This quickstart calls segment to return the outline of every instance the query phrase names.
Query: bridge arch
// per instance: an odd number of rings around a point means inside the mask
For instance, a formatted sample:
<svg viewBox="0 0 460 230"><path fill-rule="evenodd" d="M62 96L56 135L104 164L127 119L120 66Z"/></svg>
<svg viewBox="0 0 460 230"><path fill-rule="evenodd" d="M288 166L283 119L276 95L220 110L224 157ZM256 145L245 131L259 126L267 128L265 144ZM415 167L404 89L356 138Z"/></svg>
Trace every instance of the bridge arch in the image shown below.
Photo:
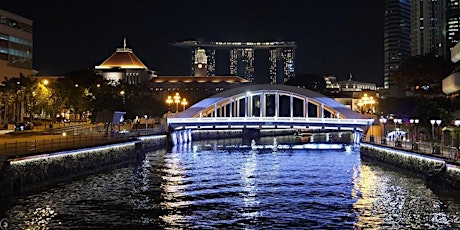
<svg viewBox="0 0 460 230"><path fill-rule="evenodd" d="M351 119L366 119L366 117L352 110L330 98L316 92L310 90L292 86L273 84L263 84L261 85L249 85L236 88L216 94L193 105L186 110L175 115L174 118L191 118L214 117L259 117L322 118Z"/></svg>

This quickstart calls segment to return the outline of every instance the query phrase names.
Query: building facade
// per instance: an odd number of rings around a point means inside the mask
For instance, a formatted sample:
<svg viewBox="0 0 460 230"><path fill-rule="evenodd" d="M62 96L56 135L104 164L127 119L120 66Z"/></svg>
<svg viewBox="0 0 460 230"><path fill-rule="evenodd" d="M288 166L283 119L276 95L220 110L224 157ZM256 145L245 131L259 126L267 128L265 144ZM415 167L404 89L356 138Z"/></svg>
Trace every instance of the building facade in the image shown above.
<svg viewBox="0 0 460 230"><path fill-rule="evenodd" d="M411 9L410 0L385 0L384 25L384 89L389 89L393 86L392 75L398 69L400 64L406 60L410 55L410 38L411 28L410 15Z"/></svg>
<svg viewBox="0 0 460 230"><path fill-rule="evenodd" d="M423 56L428 54L432 54L439 56L446 57L446 51L447 53L445 36L446 14L446 0L431 0L427 1L419 0L411 0L411 55L414 56Z"/></svg>
<svg viewBox="0 0 460 230"><path fill-rule="evenodd" d="M447 42L446 40L447 48L447 54L451 53L453 48L456 44L460 42L460 0L447 0L446 19L446 30Z"/></svg>
<svg viewBox="0 0 460 230"><path fill-rule="evenodd" d="M2 78L6 77L8 78L19 77L20 75L29 76L33 73L32 67L33 47L33 21L18 15L0 9L0 75Z"/></svg>
<svg viewBox="0 0 460 230"><path fill-rule="evenodd" d="M267 50L268 52L269 66L268 67L269 79L265 79L265 83L278 84L282 84L291 78L295 76L295 50L296 46L294 42L213 42L191 41L185 41L171 44L176 47L187 48L191 50L191 75L194 76L195 66L194 67L196 54L198 50L204 49L207 56L207 70L208 76L216 76L216 52L220 52L223 51L228 53L228 61L229 65L227 70L222 71L234 76L239 76L253 83L256 77L255 72L256 50Z"/></svg>

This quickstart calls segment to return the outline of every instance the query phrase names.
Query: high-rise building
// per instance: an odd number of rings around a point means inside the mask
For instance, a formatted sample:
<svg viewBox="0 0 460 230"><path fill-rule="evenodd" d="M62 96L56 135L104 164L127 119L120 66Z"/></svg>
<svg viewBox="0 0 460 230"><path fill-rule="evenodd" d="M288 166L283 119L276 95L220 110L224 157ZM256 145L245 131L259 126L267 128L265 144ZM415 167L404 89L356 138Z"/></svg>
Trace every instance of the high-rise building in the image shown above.
<svg viewBox="0 0 460 230"><path fill-rule="evenodd" d="M428 54L432 54L438 56L446 57L446 41L445 37L446 9L446 0L412 0L411 5L411 48L411 56L423 56Z"/></svg>
<svg viewBox="0 0 460 230"><path fill-rule="evenodd" d="M230 74L236 76L244 76L244 78L250 82L254 82L254 49L252 48L236 48L230 50Z"/></svg>
<svg viewBox="0 0 460 230"><path fill-rule="evenodd" d="M384 27L384 88L388 89L393 85L392 78L393 73L398 69L399 65L407 59L410 55L410 35L411 31L410 16L410 0L385 0Z"/></svg>
<svg viewBox="0 0 460 230"><path fill-rule="evenodd" d="M229 68L226 72L232 75L239 76L251 82L255 81L255 65L256 59L255 50L259 49L268 50L269 56L269 65L268 69L269 75L267 81L273 84L282 84L291 78L295 76L295 50L296 46L294 42L214 42L192 41L186 41L182 42L174 43L170 45L185 48L189 48L191 51L192 75L194 75L195 67L194 69L195 58L197 50L204 49L208 59L207 64L208 72L208 76L215 76L216 71L216 50L224 50L228 52L229 56ZM262 78L263 76L258 77Z"/></svg>
<svg viewBox="0 0 460 230"><path fill-rule="evenodd" d="M6 77L10 78L17 77L21 75L28 76L32 74L33 38L33 21L18 15L0 9L0 75L2 78Z"/></svg>
<svg viewBox="0 0 460 230"><path fill-rule="evenodd" d="M450 53L455 45L459 42L460 42L460 0L447 0L446 19L446 31L447 39L446 43L447 49L447 54L451 54Z"/></svg>

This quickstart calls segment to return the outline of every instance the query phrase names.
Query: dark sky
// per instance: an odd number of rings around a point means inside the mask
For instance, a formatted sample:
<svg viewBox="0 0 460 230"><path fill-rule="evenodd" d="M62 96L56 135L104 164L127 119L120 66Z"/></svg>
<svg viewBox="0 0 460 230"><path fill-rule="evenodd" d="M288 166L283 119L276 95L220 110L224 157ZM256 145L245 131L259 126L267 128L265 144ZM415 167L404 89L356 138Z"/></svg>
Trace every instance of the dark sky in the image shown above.
<svg viewBox="0 0 460 230"><path fill-rule="evenodd" d="M383 84L383 0L265 0L261 1L241 0L199 0L144 0L130 1L82 0L78 1L58 0L53 1L41 0L0 0L0 8L34 20L34 67L42 74L59 74L82 69L88 69L100 64L118 48L123 46L123 38L126 37L128 45L147 66L162 75L189 75L189 51L171 46L171 42L201 38L207 41L271 41L278 40L293 41L297 42L296 57L296 73L335 74L339 80L346 80L351 72L354 80Z"/></svg>

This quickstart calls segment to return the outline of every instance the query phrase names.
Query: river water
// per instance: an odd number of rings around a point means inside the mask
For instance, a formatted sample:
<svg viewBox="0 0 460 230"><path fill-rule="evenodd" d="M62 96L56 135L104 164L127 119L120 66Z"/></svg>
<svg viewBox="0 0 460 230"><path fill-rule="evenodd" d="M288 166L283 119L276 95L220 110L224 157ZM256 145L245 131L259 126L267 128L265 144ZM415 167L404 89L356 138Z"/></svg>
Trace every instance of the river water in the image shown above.
<svg viewBox="0 0 460 230"><path fill-rule="evenodd" d="M1 201L0 214L9 225L8 229L167 229L356 229L447 229L460 227L460 200L458 196L434 191L425 185L424 180L373 164L360 161L359 150L346 151L296 150L249 150L227 148L241 140L230 140L198 142L168 151L164 150L148 153L145 160L138 165L113 170L56 186L41 192L9 198ZM273 142L269 137L266 142Z"/></svg>

